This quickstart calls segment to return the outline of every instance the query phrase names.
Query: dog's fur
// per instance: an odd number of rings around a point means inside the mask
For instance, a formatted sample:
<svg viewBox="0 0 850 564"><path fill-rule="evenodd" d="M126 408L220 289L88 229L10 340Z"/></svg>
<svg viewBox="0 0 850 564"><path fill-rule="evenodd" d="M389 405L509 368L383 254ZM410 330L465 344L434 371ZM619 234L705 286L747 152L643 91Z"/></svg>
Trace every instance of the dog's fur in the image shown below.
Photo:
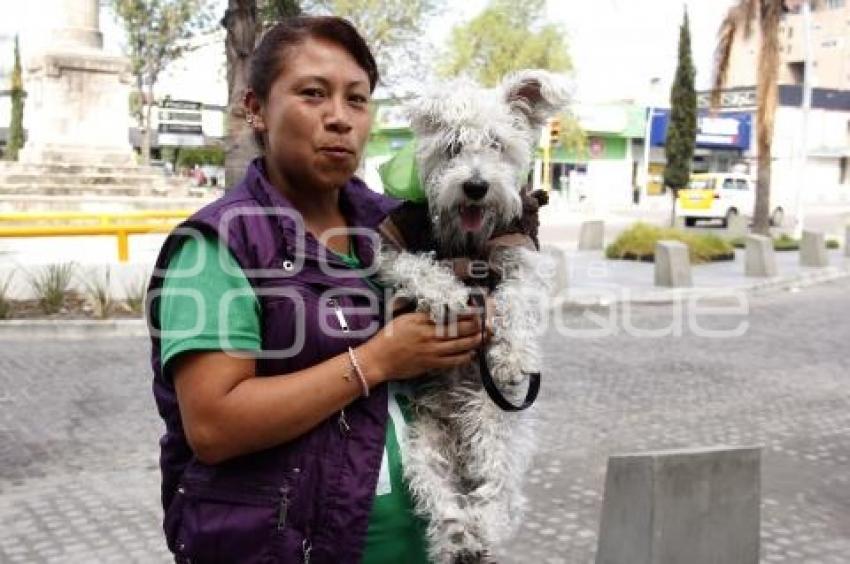
<svg viewBox="0 0 850 564"><path fill-rule="evenodd" d="M544 71L523 71L507 77L499 88L485 90L466 81L454 81L420 97L408 106L417 149L416 155L437 247L434 253L413 254L386 247L382 250L380 276L401 295L416 300L418 310L428 312L437 323L468 309L470 290L437 257L482 257L493 233L517 220L523 210L519 191L527 176L540 127L569 101L566 87L553 75ZM418 513L427 519L431 561L448 564L485 561L488 550L507 539L521 518L524 502L521 486L534 443L530 412L508 413L493 404L482 387L476 364L425 380L414 396L415 419L409 430L405 471ZM537 341L542 312L541 295L547 283L537 267L538 254L524 248L508 247L489 257L501 273L501 281L492 293L495 310L492 338L485 353L495 382L513 402L524 397L528 372L540 372L541 357ZM490 188L479 203L484 210L484 222L476 232L465 231L458 210L471 202L462 185L472 179L486 181Z"/></svg>

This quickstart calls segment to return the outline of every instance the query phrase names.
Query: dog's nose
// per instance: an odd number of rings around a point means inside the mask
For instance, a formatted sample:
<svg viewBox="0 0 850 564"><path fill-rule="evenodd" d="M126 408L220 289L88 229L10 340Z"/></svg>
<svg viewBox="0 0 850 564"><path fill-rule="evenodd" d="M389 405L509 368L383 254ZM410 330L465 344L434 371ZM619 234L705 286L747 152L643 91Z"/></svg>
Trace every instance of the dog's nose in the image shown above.
<svg viewBox="0 0 850 564"><path fill-rule="evenodd" d="M462 188L467 197L474 200L480 200L485 196L489 188L489 183L481 179L473 179L463 183Z"/></svg>

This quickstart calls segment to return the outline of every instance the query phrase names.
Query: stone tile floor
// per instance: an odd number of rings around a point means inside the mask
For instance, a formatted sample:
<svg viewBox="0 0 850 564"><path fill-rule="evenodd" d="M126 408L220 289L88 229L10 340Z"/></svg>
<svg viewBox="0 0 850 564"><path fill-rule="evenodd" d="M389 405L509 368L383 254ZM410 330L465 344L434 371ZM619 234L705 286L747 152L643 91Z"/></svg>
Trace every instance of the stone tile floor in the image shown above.
<svg viewBox="0 0 850 564"><path fill-rule="evenodd" d="M627 316L623 307L567 310L546 334L547 367L539 405L540 447L527 481L531 509L518 536L499 553L501 563L588 563L593 561L607 456L616 453L694 446L763 444L762 561L821 564L850 562L850 280L750 300L748 316L719 316L720 311L699 314L700 326L723 331L747 322L746 332L738 337L712 338L695 334L686 320L681 336L638 337L633 330L668 327L676 309L671 306L635 306ZM162 428L151 398L146 339L0 342L0 563L54 562L59 563L168 562L159 528L157 440ZM614 333L596 337L588 334L604 317L617 329Z"/></svg>

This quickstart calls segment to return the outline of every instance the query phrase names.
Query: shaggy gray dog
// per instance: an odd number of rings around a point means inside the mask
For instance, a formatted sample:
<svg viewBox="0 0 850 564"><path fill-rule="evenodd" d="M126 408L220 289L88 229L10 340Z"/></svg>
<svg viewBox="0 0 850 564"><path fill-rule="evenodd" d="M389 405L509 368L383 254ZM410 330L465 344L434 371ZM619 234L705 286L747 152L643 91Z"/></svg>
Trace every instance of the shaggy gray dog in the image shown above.
<svg viewBox="0 0 850 564"><path fill-rule="evenodd" d="M500 276L492 294L494 335L487 347L486 357L495 382L506 397L515 399L524 397L529 373L540 371L539 331L548 281L541 274L539 254L527 248L506 246L489 253L487 243L494 234L516 222L522 212L521 189L526 180L541 126L568 103L567 87L553 74L530 69L506 77L499 88L485 90L467 81L450 82L415 100L408 108L416 141L416 158L427 199L427 213L436 248L430 253L410 253L387 246L382 251L380 274L382 280L441 324L446 317L469 311L470 290L439 257L484 257ZM482 386L477 364L426 380L414 394L415 419L408 430L405 470L417 512L428 520L429 552L434 563L485 562L489 551L511 535L523 513L522 481L532 453L533 434L531 413L502 411L488 396Z"/></svg>

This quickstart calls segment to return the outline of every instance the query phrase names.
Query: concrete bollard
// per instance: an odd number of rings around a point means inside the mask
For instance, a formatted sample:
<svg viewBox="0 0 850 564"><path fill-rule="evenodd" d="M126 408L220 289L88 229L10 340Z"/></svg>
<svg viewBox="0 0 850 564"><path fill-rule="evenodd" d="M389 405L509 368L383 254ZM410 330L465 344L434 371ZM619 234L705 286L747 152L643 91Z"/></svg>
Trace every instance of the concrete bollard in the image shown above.
<svg viewBox="0 0 850 564"><path fill-rule="evenodd" d="M845 257L850 258L850 225L845 226L845 234L844 251Z"/></svg>
<svg viewBox="0 0 850 564"><path fill-rule="evenodd" d="M550 245L544 245L540 248L542 253L552 260L553 271L552 272L552 286L551 290L552 296L556 297L561 296L564 291L568 288L569 282L569 276L567 256L565 251L558 247Z"/></svg>
<svg viewBox="0 0 850 564"><path fill-rule="evenodd" d="M733 215L730 219L726 227L726 235L731 238L735 238L744 236L748 233L750 218L740 215Z"/></svg>
<svg viewBox="0 0 850 564"><path fill-rule="evenodd" d="M726 448L658 452L610 457L608 463L596 564L757 564L759 560L761 479L759 448Z"/></svg>
<svg viewBox="0 0 850 564"><path fill-rule="evenodd" d="M829 265L829 260L826 248L825 236L823 232L809 231L804 230L800 244L800 265L806 267L825 267Z"/></svg>
<svg viewBox="0 0 850 564"><path fill-rule="evenodd" d="M666 287L688 287L692 286L691 268L688 248L686 244L678 241L658 241L655 248L655 285Z"/></svg>
<svg viewBox="0 0 850 564"><path fill-rule="evenodd" d="M579 251L602 250L604 247L604 221L600 220L586 221L581 224L578 246Z"/></svg>
<svg viewBox="0 0 850 564"><path fill-rule="evenodd" d="M773 246L773 240L766 236L751 234L746 237L745 275L749 277L772 277L778 274L776 263L775 252Z"/></svg>

